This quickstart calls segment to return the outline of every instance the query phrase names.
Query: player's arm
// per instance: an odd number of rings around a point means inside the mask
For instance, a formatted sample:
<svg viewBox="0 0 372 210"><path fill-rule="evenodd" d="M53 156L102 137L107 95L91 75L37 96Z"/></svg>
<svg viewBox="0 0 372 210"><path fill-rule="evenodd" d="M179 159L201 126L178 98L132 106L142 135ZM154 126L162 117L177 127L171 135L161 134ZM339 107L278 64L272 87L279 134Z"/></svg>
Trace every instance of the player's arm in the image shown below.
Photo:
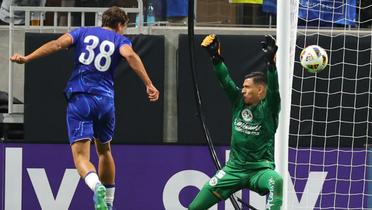
<svg viewBox="0 0 372 210"><path fill-rule="evenodd" d="M127 61L129 65L133 70L140 78L143 82L146 87L146 91L148 95L150 101L157 101L159 97L159 92L153 84L147 73L145 68L140 58L134 51L130 45L123 45L120 49L120 53Z"/></svg>
<svg viewBox="0 0 372 210"><path fill-rule="evenodd" d="M201 46L205 48L208 52L212 60L216 74L221 85L224 89L229 98L232 102L234 102L240 94L240 90L232 79L229 73L228 69L224 63L222 58L220 54L220 44L216 35L215 34L211 34L207 36L206 36L201 44Z"/></svg>
<svg viewBox="0 0 372 210"><path fill-rule="evenodd" d="M280 98L278 80L278 76L277 71L275 66L273 66L267 70L267 83L268 85L267 96L266 96L271 109L274 112L272 113L278 114L280 110Z"/></svg>
<svg viewBox="0 0 372 210"><path fill-rule="evenodd" d="M50 41L46 43L34 51L30 54L26 56L23 56L17 53L12 56L11 56L10 60L17 63L22 64L27 63L34 60L45 56L56 52L60 50L65 49L72 45L73 41L72 37L68 34L66 33L58 38L58 39Z"/></svg>
<svg viewBox="0 0 372 210"><path fill-rule="evenodd" d="M267 92L266 99L273 113L278 114L280 109L280 96L279 92L278 75L275 62L275 57L277 49L277 47L275 43L275 39L272 36L268 35L269 36L265 36L265 41L261 42L262 46L262 51L264 52L266 61L267 73Z"/></svg>

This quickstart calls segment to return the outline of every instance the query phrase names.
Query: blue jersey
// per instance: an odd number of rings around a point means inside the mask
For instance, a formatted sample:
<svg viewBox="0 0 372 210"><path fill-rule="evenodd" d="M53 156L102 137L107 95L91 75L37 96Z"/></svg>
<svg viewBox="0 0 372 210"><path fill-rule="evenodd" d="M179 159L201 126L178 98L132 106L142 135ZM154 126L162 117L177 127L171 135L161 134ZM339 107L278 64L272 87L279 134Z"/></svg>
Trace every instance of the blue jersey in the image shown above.
<svg viewBox="0 0 372 210"><path fill-rule="evenodd" d="M131 41L127 38L113 31L99 27L81 27L69 32L73 40L73 46L75 46L75 56L74 60L75 64L72 74L67 84L65 92L68 99L74 93L86 93L110 97L114 98L114 84L113 80L114 70L121 57L119 50L125 44L132 46Z"/></svg>

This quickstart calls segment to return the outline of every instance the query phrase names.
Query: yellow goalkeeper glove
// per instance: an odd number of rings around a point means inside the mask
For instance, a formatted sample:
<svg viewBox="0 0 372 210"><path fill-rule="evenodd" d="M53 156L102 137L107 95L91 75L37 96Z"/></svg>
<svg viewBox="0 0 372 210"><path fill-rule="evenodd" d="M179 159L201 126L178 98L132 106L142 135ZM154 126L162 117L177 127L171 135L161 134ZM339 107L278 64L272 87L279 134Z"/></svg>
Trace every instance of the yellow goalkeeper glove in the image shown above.
<svg viewBox="0 0 372 210"><path fill-rule="evenodd" d="M210 56L212 60L213 64L216 64L222 61L224 61L223 60L220 54L220 43L217 36L214 34L210 34L204 38L201 44L202 47L206 49Z"/></svg>

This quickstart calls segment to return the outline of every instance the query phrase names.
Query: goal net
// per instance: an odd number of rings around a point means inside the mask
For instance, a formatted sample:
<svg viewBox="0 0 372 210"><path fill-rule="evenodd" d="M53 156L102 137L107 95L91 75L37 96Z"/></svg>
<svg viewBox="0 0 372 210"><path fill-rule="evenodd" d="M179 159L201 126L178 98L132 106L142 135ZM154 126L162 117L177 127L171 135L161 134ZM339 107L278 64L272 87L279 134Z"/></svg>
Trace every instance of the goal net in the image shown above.
<svg viewBox="0 0 372 210"><path fill-rule="evenodd" d="M287 209L372 209L372 106L371 102L372 86L372 0L299 0L299 21L297 27L297 38L293 77L291 113L289 137L289 170L297 201L289 200ZM299 54L304 47L315 44L322 47L328 52L329 64L324 70L316 74L305 71L301 66L299 60Z"/></svg>

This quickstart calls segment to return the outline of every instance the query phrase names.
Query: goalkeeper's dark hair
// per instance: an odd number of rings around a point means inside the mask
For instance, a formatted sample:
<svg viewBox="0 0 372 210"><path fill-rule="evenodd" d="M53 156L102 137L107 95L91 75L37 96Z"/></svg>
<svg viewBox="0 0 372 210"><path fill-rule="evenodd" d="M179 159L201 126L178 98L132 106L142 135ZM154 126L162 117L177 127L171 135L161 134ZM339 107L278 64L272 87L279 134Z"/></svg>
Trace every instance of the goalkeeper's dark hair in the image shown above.
<svg viewBox="0 0 372 210"><path fill-rule="evenodd" d="M117 6L113 6L105 11L102 16L102 27L109 27L113 29L115 29L118 25L119 24L126 24L129 22L129 18L126 12L118 7Z"/></svg>
<svg viewBox="0 0 372 210"><path fill-rule="evenodd" d="M256 71L257 72L252 72L246 75L245 78L246 79L253 78L253 82L256 84L261 84L266 85L267 83L266 75L262 72Z"/></svg>

